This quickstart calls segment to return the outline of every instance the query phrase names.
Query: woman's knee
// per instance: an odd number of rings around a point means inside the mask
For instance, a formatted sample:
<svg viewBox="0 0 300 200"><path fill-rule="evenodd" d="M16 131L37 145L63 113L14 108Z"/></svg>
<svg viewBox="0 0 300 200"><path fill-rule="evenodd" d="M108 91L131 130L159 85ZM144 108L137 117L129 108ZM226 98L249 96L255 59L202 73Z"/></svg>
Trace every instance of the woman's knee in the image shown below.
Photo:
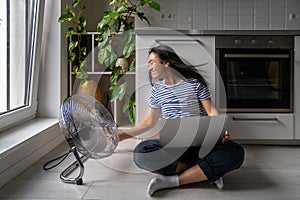
<svg viewBox="0 0 300 200"><path fill-rule="evenodd" d="M174 175L176 170L177 162L176 160L169 163L165 163L166 161L163 156L158 155L158 154L162 154L163 155L169 159L168 153L167 155L166 152L161 152L161 148L162 148L158 139L152 139L154 140L149 140L143 141L137 145L135 149L134 150L133 156L133 160L137 167L157 174L164 175Z"/></svg>
<svg viewBox="0 0 300 200"><path fill-rule="evenodd" d="M144 154L149 153L157 150L161 148L160 147L159 140L153 139L155 140L146 140L141 142L135 147L133 155L133 159L135 163L138 167L143 169L147 169L147 165L149 165L149 158Z"/></svg>
<svg viewBox="0 0 300 200"><path fill-rule="evenodd" d="M155 139L151 140L146 140L141 142L135 147L134 152L135 153L146 153L158 150L158 149L162 147L160 147L160 143L158 139Z"/></svg>
<svg viewBox="0 0 300 200"><path fill-rule="evenodd" d="M239 168L242 164L244 162L245 152L243 147L239 143L232 141L230 141L231 151L231 156L230 156L233 163L234 161L235 168Z"/></svg>

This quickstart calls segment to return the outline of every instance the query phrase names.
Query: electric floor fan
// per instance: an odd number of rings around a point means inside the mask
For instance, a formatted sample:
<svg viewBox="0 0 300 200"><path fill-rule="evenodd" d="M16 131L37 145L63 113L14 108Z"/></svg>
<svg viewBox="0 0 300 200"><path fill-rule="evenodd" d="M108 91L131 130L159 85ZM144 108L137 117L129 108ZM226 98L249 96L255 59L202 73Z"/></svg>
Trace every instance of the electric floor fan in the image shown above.
<svg viewBox="0 0 300 200"><path fill-rule="evenodd" d="M84 167L83 163L87 158L100 159L109 156L113 153L117 146L119 141L117 124L115 123L111 114L98 100L91 96L83 94L76 94L66 98L61 106L59 114L59 125L70 147L70 152L74 154L76 161L67 168L60 174L60 178L63 182L70 183L75 183L79 185L83 184ZM72 178L68 176L78 167L80 168L79 175Z"/></svg>

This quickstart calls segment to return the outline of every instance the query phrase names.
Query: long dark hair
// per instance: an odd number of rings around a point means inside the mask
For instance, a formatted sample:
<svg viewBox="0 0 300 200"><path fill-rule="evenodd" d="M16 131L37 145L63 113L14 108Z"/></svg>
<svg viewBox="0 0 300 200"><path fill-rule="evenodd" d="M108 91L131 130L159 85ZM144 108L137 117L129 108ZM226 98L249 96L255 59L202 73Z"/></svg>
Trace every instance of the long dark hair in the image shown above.
<svg viewBox="0 0 300 200"><path fill-rule="evenodd" d="M175 70L186 79L188 79L193 78L197 80L201 83L207 86L206 82L202 76L198 71L195 66L191 65L185 64L182 60L171 47L164 45L160 45L150 49L148 53L154 53L160 58L161 62L168 62L170 67ZM150 74L149 75L150 80L152 83L152 78Z"/></svg>

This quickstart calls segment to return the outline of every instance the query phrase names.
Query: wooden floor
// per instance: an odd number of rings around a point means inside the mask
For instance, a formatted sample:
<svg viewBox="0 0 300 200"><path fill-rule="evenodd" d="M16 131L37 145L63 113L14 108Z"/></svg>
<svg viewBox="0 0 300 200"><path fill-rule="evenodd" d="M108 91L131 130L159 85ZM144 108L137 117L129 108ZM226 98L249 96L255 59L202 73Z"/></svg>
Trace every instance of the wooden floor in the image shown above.
<svg viewBox="0 0 300 200"><path fill-rule="evenodd" d="M154 199L183 199L190 200L194 199L219 200L300 200L300 146L274 146L252 145L243 145L245 149L246 155L245 161L240 169L228 174L224 176L224 182L225 186L223 190L219 190L214 186L206 182L193 184L173 189L162 190L155 193L154 197L150 197L146 194L146 190L149 180L155 175L141 170L136 167L132 161L132 150L137 143L136 139L120 142L115 153L110 157L100 160L89 159L85 163L84 185L78 185L62 183L58 175L68 166L74 161L73 155L69 155L67 159L57 167L45 172L42 168L45 162L58 156L68 151L68 145L64 143L19 175L9 183L0 189L0 199L19 199L23 200L28 199L56 199L63 200L70 199L75 200L79 199L90 200L94 199L109 200L129 199L131 200Z"/></svg>

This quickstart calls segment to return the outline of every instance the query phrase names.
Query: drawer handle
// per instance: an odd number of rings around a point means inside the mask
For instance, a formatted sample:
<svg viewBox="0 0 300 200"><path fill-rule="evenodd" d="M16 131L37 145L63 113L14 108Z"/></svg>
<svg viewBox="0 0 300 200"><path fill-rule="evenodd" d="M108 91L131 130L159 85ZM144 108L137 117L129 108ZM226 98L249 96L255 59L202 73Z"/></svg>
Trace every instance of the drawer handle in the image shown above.
<svg viewBox="0 0 300 200"><path fill-rule="evenodd" d="M265 122L263 121L273 122L277 122L278 120L279 119L275 117L271 118L244 118L232 117L232 120L237 121L258 121Z"/></svg>
<svg viewBox="0 0 300 200"><path fill-rule="evenodd" d="M201 41L198 39L156 39L155 42L159 44L163 44L165 42L169 43L174 42L174 43L179 42L179 43L186 42L193 42L191 43L195 42L199 43L201 46L205 46L205 44Z"/></svg>
<svg viewBox="0 0 300 200"><path fill-rule="evenodd" d="M170 43L185 43L189 42L193 43L196 42L200 44L200 45L204 47L206 46L203 42L198 39L155 39L155 42L159 44ZM208 61L205 62L201 64L194 64L195 67L200 67L208 64ZM182 58L185 63L189 63L187 61Z"/></svg>

